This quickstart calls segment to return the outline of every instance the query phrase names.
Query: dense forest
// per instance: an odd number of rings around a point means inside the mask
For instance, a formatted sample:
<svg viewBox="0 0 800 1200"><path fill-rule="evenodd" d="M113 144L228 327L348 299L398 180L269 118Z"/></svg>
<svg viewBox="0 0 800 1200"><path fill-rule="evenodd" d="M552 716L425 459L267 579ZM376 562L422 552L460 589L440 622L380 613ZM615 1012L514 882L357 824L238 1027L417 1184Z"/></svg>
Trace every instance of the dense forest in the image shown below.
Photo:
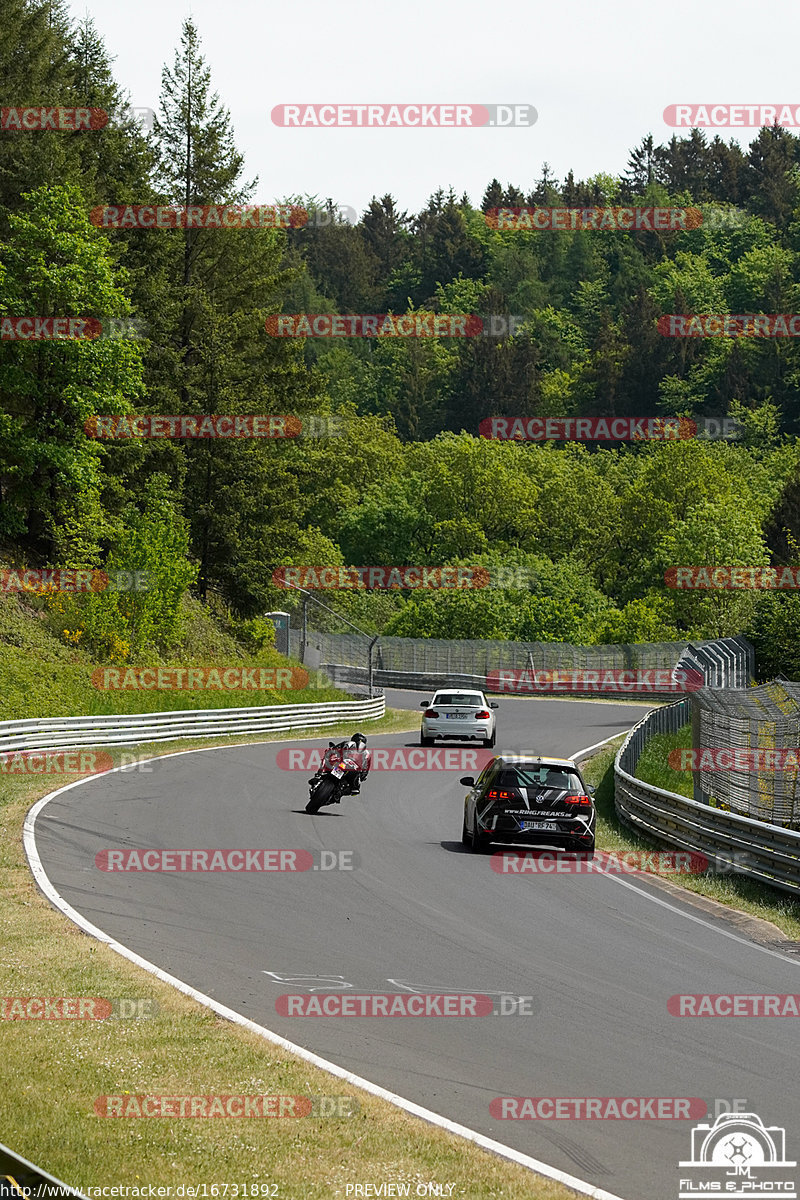
<svg viewBox="0 0 800 1200"><path fill-rule="evenodd" d="M800 562L800 348L792 337L663 337L657 322L664 313L800 313L800 139L780 127L762 129L747 148L695 131L662 145L644 136L622 177L554 180L546 163L536 181L491 182L476 202L439 187L419 214L402 213L391 195L373 199L355 223L341 218L337 198L267 195L258 180L248 180L225 103L215 92L197 28L188 20L164 77L152 131L136 123L91 20L74 26L59 0L6 0L0 54L4 106L58 105L104 110L110 118L101 129L0 131L0 316L91 317L125 335L73 340L0 340L0 554L6 566L40 565L150 571L151 588L137 596L114 592L70 600L63 633L102 660L171 649L185 593L247 625L271 608L297 609L297 597L273 585L274 568L284 564L483 565L492 585L473 591L328 592L320 599L367 631L409 636L508 638L586 643L695 638L745 632L756 642L763 671L800 677L800 603L795 592L679 591L665 586L665 572L679 564L779 564ZM687 438L626 444L501 442L479 436L480 421L496 415L535 417L677 417L736 419L738 439ZM514 336L295 338L270 336L268 318L296 313L513 315ZM318 420L318 436L275 439L100 439L86 434L97 414L280 414ZM704 220L693 229L640 231L500 229L491 215L496 208L618 206L698 207ZM292 204L310 219L281 228L102 228L90 218L97 206L255 204ZM337 629L335 616L321 610L315 619Z"/></svg>

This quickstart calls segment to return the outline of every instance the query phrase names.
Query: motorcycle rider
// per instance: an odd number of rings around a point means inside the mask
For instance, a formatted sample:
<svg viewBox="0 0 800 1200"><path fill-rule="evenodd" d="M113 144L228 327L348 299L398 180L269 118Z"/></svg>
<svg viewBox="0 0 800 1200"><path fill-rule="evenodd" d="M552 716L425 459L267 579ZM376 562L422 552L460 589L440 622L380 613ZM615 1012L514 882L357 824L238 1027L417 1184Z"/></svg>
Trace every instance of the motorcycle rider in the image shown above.
<svg viewBox="0 0 800 1200"><path fill-rule="evenodd" d="M332 750L340 751L339 757L353 757L360 764L361 769L353 785L347 788L345 794L360 794L360 785L368 776L372 763L372 753L367 747L367 737L362 733L356 732L350 738L336 744L331 744L323 757L323 761L314 776L308 782L312 784L324 774L325 761Z"/></svg>
<svg viewBox="0 0 800 1200"><path fill-rule="evenodd" d="M353 734L347 746L361 764L361 770L353 789L353 794L358 794L360 790L360 784L366 780L372 765L372 753L367 747L367 738L361 732Z"/></svg>

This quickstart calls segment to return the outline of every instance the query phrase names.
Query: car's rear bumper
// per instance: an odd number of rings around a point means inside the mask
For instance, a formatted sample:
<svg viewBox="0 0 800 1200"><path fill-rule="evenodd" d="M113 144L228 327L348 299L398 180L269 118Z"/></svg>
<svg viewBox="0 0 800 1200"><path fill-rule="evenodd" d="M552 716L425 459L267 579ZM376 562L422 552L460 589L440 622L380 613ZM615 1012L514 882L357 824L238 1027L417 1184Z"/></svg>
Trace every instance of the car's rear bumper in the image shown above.
<svg viewBox="0 0 800 1200"><path fill-rule="evenodd" d="M488 721L439 721L422 721L421 731L423 736L433 738L456 738L460 740L467 738L486 739L492 737L492 723Z"/></svg>
<svg viewBox="0 0 800 1200"><path fill-rule="evenodd" d="M558 830L524 830L506 820L497 828L492 828L491 818L488 827L479 822L477 828L486 841L509 844L563 846L567 843L571 844L584 843L588 845L594 841L595 831L595 821L588 822L566 818L556 820Z"/></svg>

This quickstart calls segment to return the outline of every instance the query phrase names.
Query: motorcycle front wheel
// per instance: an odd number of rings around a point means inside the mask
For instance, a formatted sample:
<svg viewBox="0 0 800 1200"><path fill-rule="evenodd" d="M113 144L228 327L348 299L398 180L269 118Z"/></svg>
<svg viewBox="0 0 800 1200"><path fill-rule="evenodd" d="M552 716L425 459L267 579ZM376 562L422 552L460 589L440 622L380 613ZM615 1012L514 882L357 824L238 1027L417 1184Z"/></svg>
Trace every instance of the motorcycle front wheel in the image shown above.
<svg viewBox="0 0 800 1200"><path fill-rule="evenodd" d="M310 797L305 809L306 813L316 813L323 806L331 802L336 789L336 781L330 776L325 776L318 785Z"/></svg>

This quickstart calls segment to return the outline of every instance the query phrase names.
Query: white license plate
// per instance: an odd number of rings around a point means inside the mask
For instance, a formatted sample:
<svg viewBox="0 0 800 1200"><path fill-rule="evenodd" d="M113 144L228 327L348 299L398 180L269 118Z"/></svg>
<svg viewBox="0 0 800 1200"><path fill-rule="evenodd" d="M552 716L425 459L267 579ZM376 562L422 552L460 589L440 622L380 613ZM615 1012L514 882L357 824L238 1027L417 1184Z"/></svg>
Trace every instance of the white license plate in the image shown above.
<svg viewBox="0 0 800 1200"><path fill-rule="evenodd" d="M526 830L557 832L558 830L558 826L556 822L552 821L544 821L540 822L522 822L522 829Z"/></svg>
<svg viewBox="0 0 800 1200"><path fill-rule="evenodd" d="M344 773L344 769L340 766L333 766L331 769L331 774L336 778L341 778Z"/></svg>
<svg viewBox="0 0 800 1200"><path fill-rule="evenodd" d="M446 719L456 719L463 720L469 718L469 712L457 712L455 713L449 713L445 714Z"/></svg>

